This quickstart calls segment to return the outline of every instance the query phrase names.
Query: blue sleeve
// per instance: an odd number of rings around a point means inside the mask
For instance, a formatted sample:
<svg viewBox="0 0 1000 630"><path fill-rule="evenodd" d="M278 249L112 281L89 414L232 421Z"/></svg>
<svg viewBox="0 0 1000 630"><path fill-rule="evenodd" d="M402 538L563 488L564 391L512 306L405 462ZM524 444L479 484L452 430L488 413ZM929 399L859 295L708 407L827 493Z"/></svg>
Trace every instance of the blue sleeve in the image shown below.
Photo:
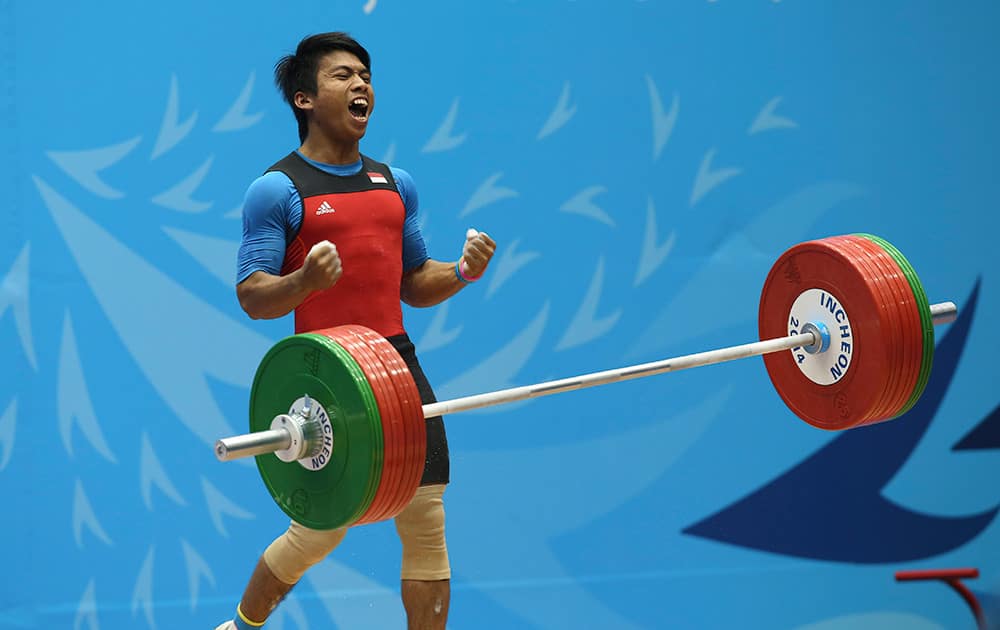
<svg viewBox="0 0 1000 630"><path fill-rule="evenodd" d="M404 272L410 271L420 266L429 258L421 232L418 217L419 202L416 187L409 173L399 168L391 167L392 174L404 204L406 212L403 230L403 245L402 249L403 267Z"/></svg>
<svg viewBox="0 0 1000 630"><path fill-rule="evenodd" d="M301 200L292 182L285 174L278 172L269 172L256 179L249 187L244 200L242 216L243 224L241 245L238 254L237 285L256 271L264 271L273 275L280 275L289 236L295 234L301 225L302 213Z"/></svg>

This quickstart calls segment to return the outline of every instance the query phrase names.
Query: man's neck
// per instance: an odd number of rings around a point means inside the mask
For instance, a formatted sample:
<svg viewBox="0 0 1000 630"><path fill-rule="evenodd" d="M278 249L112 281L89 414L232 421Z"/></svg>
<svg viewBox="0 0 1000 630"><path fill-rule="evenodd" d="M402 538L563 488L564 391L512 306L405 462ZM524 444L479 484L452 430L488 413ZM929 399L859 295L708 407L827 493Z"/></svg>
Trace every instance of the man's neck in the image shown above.
<svg viewBox="0 0 1000 630"><path fill-rule="evenodd" d="M313 134L309 135L299 148L299 152L309 159L326 164L341 165L353 164L360 160L359 143L355 142L348 144L330 142L316 138Z"/></svg>

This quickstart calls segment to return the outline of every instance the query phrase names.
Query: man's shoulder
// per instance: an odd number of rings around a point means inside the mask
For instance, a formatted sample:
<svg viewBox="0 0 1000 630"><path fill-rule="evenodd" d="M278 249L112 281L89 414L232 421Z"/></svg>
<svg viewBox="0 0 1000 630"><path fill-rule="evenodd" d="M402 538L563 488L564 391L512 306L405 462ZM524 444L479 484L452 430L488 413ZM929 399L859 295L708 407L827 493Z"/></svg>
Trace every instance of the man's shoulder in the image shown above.
<svg viewBox="0 0 1000 630"><path fill-rule="evenodd" d="M292 185L292 181L286 173L276 170L270 170L257 177L249 186L249 190L262 193L269 192L285 192Z"/></svg>
<svg viewBox="0 0 1000 630"><path fill-rule="evenodd" d="M291 179L284 173L280 171L269 171L257 177L249 186L246 195L245 206L266 207L271 207L282 204L288 200L294 193L295 189Z"/></svg>
<svg viewBox="0 0 1000 630"><path fill-rule="evenodd" d="M398 186L402 186L408 188L414 188L414 182L410 173L402 168L395 166L389 166L392 175Z"/></svg>

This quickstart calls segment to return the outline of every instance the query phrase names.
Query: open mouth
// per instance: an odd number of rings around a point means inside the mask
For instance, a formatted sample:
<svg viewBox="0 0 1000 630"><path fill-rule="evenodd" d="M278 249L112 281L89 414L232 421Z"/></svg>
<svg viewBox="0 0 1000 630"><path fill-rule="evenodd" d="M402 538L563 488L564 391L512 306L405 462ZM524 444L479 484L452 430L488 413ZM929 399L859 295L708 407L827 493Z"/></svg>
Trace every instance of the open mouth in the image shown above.
<svg viewBox="0 0 1000 630"><path fill-rule="evenodd" d="M369 102L367 98L359 97L352 100L348 108L351 115L358 121L366 121L367 119L369 108Z"/></svg>

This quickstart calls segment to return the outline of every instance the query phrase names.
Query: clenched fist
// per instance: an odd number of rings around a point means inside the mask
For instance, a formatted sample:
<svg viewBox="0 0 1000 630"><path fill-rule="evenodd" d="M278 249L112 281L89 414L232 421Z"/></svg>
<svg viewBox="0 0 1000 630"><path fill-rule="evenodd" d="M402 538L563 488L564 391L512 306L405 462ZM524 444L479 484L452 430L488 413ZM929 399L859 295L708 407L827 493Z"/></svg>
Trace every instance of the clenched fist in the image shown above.
<svg viewBox="0 0 1000 630"><path fill-rule="evenodd" d="M342 265L340 257L335 245L325 240L319 242L312 246L305 259L301 269L304 285L312 291L327 289L335 284L342 275Z"/></svg>
<svg viewBox="0 0 1000 630"><path fill-rule="evenodd" d="M497 244L484 232L480 232L470 228L466 234L466 240L463 247L462 254L459 264L464 275L470 278L477 278L483 274L493 255Z"/></svg>

